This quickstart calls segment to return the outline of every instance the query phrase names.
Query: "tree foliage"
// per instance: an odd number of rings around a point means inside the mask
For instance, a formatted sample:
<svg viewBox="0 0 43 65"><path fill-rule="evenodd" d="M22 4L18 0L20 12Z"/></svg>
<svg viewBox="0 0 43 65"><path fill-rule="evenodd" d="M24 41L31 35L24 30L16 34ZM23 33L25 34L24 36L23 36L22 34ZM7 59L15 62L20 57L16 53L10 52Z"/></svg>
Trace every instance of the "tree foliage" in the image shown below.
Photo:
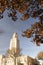
<svg viewBox="0 0 43 65"><path fill-rule="evenodd" d="M43 60L43 52L39 52L37 56L37 57L39 60Z"/></svg>
<svg viewBox="0 0 43 65"><path fill-rule="evenodd" d="M22 18L21 19L21 20L25 20L29 18L30 16L34 17L38 17L39 15L43 13L43 0L0 0L0 19L4 17L2 16L3 12L7 9L11 11L10 12L8 16L9 16L13 17L11 18L14 19L14 22L16 18L17 20L17 15L16 17L17 11L23 14Z"/></svg>
<svg viewBox="0 0 43 65"><path fill-rule="evenodd" d="M43 43L43 21L40 20L40 22L35 22L30 28L23 32L22 36L25 37L29 38L32 37L33 37L33 41L36 42L37 47L38 46L40 46L40 43ZM42 15L42 17L43 17L43 16Z"/></svg>
<svg viewBox="0 0 43 65"><path fill-rule="evenodd" d="M26 30L27 31L22 32L25 33L21 36L24 36L28 38L31 37L35 32L35 38L33 38L33 42L34 40L39 47L41 42L42 44L43 42L43 0L0 0L0 19L3 18L3 14L6 9L10 11L9 13L8 11L8 16L12 18L13 21L16 21L18 18L16 14L17 14L17 12L21 13L22 15L22 17L20 18L22 21L27 20L30 16L34 18L39 17L39 21L40 20L37 24L37 22L33 24L31 28Z"/></svg>
<svg viewBox="0 0 43 65"><path fill-rule="evenodd" d="M29 58L28 63L28 65L40 65L39 61L37 59Z"/></svg>

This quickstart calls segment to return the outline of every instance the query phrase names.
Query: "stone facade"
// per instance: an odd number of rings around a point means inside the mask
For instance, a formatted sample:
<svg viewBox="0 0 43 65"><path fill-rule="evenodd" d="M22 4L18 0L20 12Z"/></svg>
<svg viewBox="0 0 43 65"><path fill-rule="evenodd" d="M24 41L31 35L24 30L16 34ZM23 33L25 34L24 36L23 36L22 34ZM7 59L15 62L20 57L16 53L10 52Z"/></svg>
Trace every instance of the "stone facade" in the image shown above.
<svg viewBox="0 0 43 65"><path fill-rule="evenodd" d="M13 33L15 34L13 35L11 41L10 42L10 46L8 50L7 49L7 53L4 57L4 55L0 55L0 65L33 65L30 63L33 63L34 59L28 56L25 56L21 55L20 50L20 46L17 33ZM33 60L32 62L30 61ZM38 64L37 63L37 65L38 65Z"/></svg>

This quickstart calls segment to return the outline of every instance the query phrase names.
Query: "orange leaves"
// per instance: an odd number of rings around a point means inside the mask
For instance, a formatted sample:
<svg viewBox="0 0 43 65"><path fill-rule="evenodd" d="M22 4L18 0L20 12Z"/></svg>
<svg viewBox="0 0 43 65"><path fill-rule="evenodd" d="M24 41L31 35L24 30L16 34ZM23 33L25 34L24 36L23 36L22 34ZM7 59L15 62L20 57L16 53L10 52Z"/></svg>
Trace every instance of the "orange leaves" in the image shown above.
<svg viewBox="0 0 43 65"><path fill-rule="evenodd" d="M3 13L5 10L5 3L4 5L5 1L6 0L1 0L0 3L0 13Z"/></svg>
<svg viewBox="0 0 43 65"><path fill-rule="evenodd" d="M29 18L29 14L27 13L25 14L23 15L25 16L22 16L21 20L23 20L23 21Z"/></svg>
<svg viewBox="0 0 43 65"><path fill-rule="evenodd" d="M32 35L35 34L35 36L33 36L33 41L36 42L37 47L38 46L40 46L40 43L43 43L43 24L39 22L35 22L33 25L33 26L30 27L30 28L23 32L22 36L25 37L29 38L30 36L30 39Z"/></svg>
<svg viewBox="0 0 43 65"><path fill-rule="evenodd" d="M0 13L3 13L5 10L4 6L1 6L0 9Z"/></svg>
<svg viewBox="0 0 43 65"><path fill-rule="evenodd" d="M4 12L7 7L8 11L9 9L12 10L12 9L16 11L18 11L22 14L24 14L21 19L22 20L24 21L25 20L29 18L29 16L33 15L31 16L33 17L39 17L39 15L43 13L43 9L39 7L39 3L40 4L42 8L43 6L43 1L41 0L36 1L36 0L35 1L29 0L30 1L26 0L0 0L0 12L3 12ZM30 11L31 9L31 13ZM38 4L37 5L37 3L38 3ZM38 9L37 10L37 8L38 8ZM26 12L27 12L27 13L26 14ZM2 14L3 14L4 13L2 13ZM13 16L13 18L14 18L14 17Z"/></svg>
<svg viewBox="0 0 43 65"><path fill-rule="evenodd" d="M39 5L42 7L43 7L43 0L38 0Z"/></svg>
<svg viewBox="0 0 43 65"><path fill-rule="evenodd" d="M31 17L39 17L37 16L41 17L39 16L42 12L43 14L43 9L39 9L39 10L33 12L33 16Z"/></svg>
<svg viewBox="0 0 43 65"><path fill-rule="evenodd" d="M23 14L27 9L28 8L28 4L26 3L21 3L18 8L18 11Z"/></svg>
<svg viewBox="0 0 43 65"><path fill-rule="evenodd" d="M22 36L25 37L30 38L32 34L32 31L29 29L27 29L27 30L23 32Z"/></svg>
<svg viewBox="0 0 43 65"><path fill-rule="evenodd" d="M37 57L39 60L43 60L43 52L39 52L37 56Z"/></svg>

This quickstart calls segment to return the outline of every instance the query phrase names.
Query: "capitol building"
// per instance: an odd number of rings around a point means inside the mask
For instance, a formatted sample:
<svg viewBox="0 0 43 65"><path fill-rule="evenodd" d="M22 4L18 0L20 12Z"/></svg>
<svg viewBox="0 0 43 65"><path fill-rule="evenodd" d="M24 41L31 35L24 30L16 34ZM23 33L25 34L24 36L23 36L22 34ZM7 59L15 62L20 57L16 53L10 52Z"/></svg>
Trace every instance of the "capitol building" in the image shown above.
<svg viewBox="0 0 43 65"><path fill-rule="evenodd" d="M21 54L20 44L19 41L17 33L14 33L11 39L10 44L10 45L9 49L8 49L6 54L4 55L0 55L0 65L35 65L39 65L38 62L39 61L36 61L36 59L34 59L26 55L26 56ZM34 64L33 64L34 60L35 61L37 62Z"/></svg>

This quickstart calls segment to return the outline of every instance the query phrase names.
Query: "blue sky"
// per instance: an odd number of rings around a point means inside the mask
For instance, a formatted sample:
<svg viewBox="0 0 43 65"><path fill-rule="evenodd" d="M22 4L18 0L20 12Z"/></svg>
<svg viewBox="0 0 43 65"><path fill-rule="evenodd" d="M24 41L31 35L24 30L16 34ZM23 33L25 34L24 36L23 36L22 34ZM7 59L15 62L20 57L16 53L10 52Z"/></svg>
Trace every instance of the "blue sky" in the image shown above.
<svg viewBox="0 0 43 65"><path fill-rule="evenodd" d="M38 52L43 51L43 46L42 43L40 47L39 47L32 43L35 43L30 41L32 40L30 39L24 38L21 36L22 32L31 26L34 22L38 21L38 19L34 19L30 17L28 20L24 21L21 21L19 18L18 20L14 22L15 21L11 21L13 20L6 15L8 13L4 12L4 18L0 20L0 30L3 30L5 32L2 34L0 34L0 54L5 54L7 49L8 49L10 44L10 40L14 32L17 32L18 34L18 35L20 42L20 47L22 48L21 52L23 55L27 55L32 57L36 57ZM20 15L18 15L19 17L20 19Z"/></svg>

